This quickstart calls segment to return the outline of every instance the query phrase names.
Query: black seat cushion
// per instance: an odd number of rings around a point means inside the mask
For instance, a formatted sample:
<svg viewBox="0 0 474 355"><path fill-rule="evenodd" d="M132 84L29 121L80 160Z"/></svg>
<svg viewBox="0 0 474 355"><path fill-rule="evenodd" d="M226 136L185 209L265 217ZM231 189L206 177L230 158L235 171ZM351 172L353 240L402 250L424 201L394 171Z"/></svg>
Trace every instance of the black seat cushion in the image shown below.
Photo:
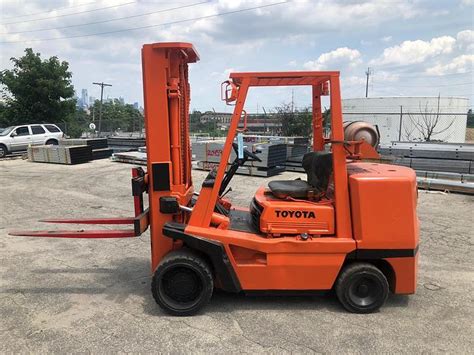
<svg viewBox="0 0 474 355"><path fill-rule="evenodd" d="M268 185L273 195L278 198L284 199L289 197L299 199L305 199L308 197L308 193L312 190L315 190L306 181L300 180L278 180L276 181L271 181Z"/></svg>
<svg viewBox="0 0 474 355"><path fill-rule="evenodd" d="M302 162L302 165L307 174L307 182L299 179L297 180L293 180L271 181L268 185L272 193L275 197L284 199L289 197L297 199L316 199L327 191L331 174L333 169L332 160L332 153L328 152L311 152L304 155Z"/></svg>

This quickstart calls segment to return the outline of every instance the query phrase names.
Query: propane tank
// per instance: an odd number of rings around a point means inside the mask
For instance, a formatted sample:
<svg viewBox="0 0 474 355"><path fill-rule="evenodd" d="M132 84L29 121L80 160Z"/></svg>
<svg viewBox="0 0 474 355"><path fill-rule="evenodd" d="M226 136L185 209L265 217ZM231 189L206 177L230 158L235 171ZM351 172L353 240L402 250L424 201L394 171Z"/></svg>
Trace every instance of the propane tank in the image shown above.
<svg viewBox="0 0 474 355"><path fill-rule="evenodd" d="M357 141L364 140L373 147L375 148L378 146L380 137L377 128L373 125L367 122L363 121L354 121L350 122L343 122L344 134L344 139L348 141Z"/></svg>

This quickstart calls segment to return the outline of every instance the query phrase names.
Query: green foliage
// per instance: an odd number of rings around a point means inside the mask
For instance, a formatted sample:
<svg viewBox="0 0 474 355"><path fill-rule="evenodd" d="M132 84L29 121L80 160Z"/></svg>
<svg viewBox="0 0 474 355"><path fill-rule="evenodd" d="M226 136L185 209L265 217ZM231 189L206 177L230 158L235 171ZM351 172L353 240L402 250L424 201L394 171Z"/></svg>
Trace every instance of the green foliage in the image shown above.
<svg viewBox="0 0 474 355"><path fill-rule="evenodd" d="M328 130L330 130L331 126L331 111L329 107L329 109L325 108L324 112L322 113L323 119L323 127Z"/></svg>
<svg viewBox="0 0 474 355"><path fill-rule="evenodd" d="M300 110L294 109L291 104L283 104L280 106L275 108L276 112L276 116L281 120L282 126L282 136L302 136L309 137L312 132L312 113L310 108L304 108Z"/></svg>
<svg viewBox="0 0 474 355"><path fill-rule="evenodd" d="M118 130L131 132L132 131L139 131L143 128L144 122L143 116L140 112L130 104L123 104L119 99L115 99L112 101L107 101L102 103L102 113L101 132L113 132ZM98 130L100 111L100 100L95 100L94 105L89 108L91 121L94 119L97 128Z"/></svg>
<svg viewBox="0 0 474 355"><path fill-rule="evenodd" d="M71 80L72 74L69 70L69 63L60 60L55 56L42 60L39 53L34 53L31 48L27 48L23 57L11 59L14 66L12 70L4 70L0 72L0 82L2 86L1 95L6 104L0 112L0 126L31 123L60 123L70 121L75 111L74 89Z"/></svg>
<svg viewBox="0 0 474 355"><path fill-rule="evenodd" d="M202 132L202 131L204 127L200 120L202 114L200 111L194 110L190 113L190 131L193 132Z"/></svg>
<svg viewBox="0 0 474 355"><path fill-rule="evenodd" d="M202 122L200 121L202 114L200 111L194 110L190 115L190 133L208 133L211 137L215 137L226 136L227 132L222 130L217 127L217 122Z"/></svg>
<svg viewBox="0 0 474 355"><path fill-rule="evenodd" d="M90 118L88 114L84 109L78 108L75 113L72 119L69 120L62 128L67 135L72 138L80 138L83 132L88 131L88 126L90 122Z"/></svg>
<svg viewBox="0 0 474 355"><path fill-rule="evenodd" d="M467 127L470 128L474 128L474 114L471 109L470 108L467 114Z"/></svg>

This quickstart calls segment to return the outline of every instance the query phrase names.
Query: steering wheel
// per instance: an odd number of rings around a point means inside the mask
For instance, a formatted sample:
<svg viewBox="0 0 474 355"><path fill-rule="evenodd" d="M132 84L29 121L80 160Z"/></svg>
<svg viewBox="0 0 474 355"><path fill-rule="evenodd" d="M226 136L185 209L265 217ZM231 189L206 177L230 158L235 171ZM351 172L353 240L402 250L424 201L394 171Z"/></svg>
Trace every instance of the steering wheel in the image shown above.
<svg viewBox="0 0 474 355"><path fill-rule="evenodd" d="M247 158L251 158L253 159L249 161L255 161L262 162L262 160L255 154L244 148L243 151L245 161L246 160L250 160ZM237 143L233 143L232 145L234 150L238 158L238 145Z"/></svg>

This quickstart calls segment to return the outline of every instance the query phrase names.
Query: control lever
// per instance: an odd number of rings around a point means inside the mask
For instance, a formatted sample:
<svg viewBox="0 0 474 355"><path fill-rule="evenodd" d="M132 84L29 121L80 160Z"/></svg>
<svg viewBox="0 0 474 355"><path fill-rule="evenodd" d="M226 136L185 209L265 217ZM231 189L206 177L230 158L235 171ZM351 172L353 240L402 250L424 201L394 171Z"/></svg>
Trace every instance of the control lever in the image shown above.
<svg viewBox="0 0 474 355"><path fill-rule="evenodd" d="M222 198L227 194L232 191L232 187L230 187L226 190L228 191L226 191L219 197Z"/></svg>

